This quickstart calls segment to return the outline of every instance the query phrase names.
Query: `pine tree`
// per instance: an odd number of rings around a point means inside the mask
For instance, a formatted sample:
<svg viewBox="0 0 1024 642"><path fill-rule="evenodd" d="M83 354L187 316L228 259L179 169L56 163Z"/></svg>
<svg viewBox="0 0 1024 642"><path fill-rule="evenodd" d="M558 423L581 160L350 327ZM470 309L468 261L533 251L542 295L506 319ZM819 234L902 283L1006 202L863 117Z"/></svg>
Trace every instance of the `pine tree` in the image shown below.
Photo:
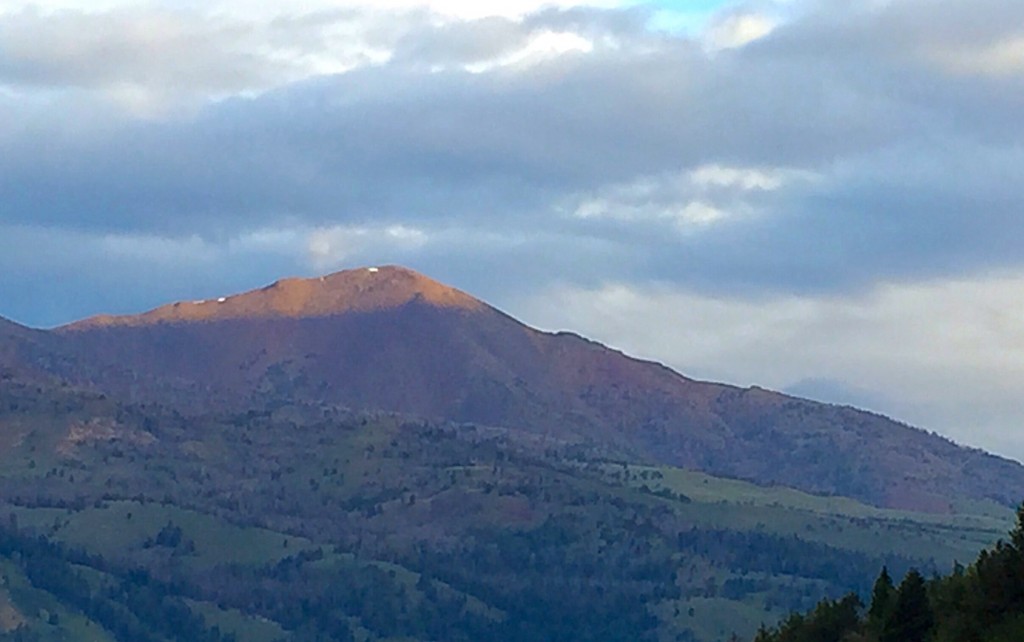
<svg viewBox="0 0 1024 642"><path fill-rule="evenodd" d="M1017 510L1017 522L1014 529L1010 533L1010 542L1018 552L1024 553L1024 504L1021 504Z"/></svg>
<svg viewBox="0 0 1024 642"><path fill-rule="evenodd" d="M894 600L896 592L894 584L884 565L873 587L870 605L867 615L867 622L869 629L877 633L881 632L894 606Z"/></svg>
<svg viewBox="0 0 1024 642"><path fill-rule="evenodd" d="M900 584L892 611L887 619L879 642L925 642L934 624L934 617L928 597L924 579L916 569L911 569Z"/></svg>

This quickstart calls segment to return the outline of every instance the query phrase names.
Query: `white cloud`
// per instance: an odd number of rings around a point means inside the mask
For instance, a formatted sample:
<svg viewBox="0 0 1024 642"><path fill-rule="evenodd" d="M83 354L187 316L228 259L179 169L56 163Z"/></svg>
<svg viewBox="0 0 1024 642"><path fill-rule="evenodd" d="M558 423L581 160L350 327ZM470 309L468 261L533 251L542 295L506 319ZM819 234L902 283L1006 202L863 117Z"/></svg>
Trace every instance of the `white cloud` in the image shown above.
<svg viewBox="0 0 1024 642"><path fill-rule="evenodd" d="M1024 459L1024 429L1019 402L1024 392L1024 325L1019 303L1024 297L1024 274L924 283L887 284L857 295L812 297L784 296L761 299L722 298L665 287L641 287L619 284L591 290L561 286L514 306L525 320L549 329L573 329L638 356L662 361L683 373L713 380L783 389L811 380L836 382L876 401L877 410L947 435L956 440Z"/></svg>
<svg viewBox="0 0 1024 642"><path fill-rule="evenodd" d="M266 29L250 24L201 19L198 15L177 12L127 9L103 13L63 12L51 15L31 11L0 17L0 83L49 90L99 91L137 114L156 114L166 106L187 99L205 99L268 86L280 80L301 75L295 60L274 59L258 52L259 43L267 37Z"/></svg>
<svg viewBox="0 0 1024 642"><path fill-rule="evenodd" d="M590 40L578 34L570 32L557 32L549 30L542 30L531 36L522 48L503 55L496 59L465 65L464 68L472 73L480 73L503 67L523 67L541 63L552 58L571 53L589 53L593 51L594 45Z"/></svg>
<svg viewBox="0 0 1024 642"><path fill-rule="evenodd" d="M810 172L786 168L761 168L724 166L719 164L709 164L687 171L640 177L629 182L607 186L593 194L578 195L565 206L576 219L601 219L632 222L668 222L684 232L739 216L747 216L757 211L757 195L750 192L771 192L798 181L814 180L817 176Z"/></svg>
<svg viewBox="0 0 1024 642"><path fill-rule="evenodd" d="M679 230L684 232L696 227L705 226L729 217L728 213L704 202L694 201L679 203L662 204L646 202L630 203L602 198L591 198L581 202L573 212L574 216L581 219L604 219L628 222L655 222L662 221L674 224Z"/></svg>
<svg viewBox="0 0 1024 642"><path fill-rule="evenodd" d="M427 244L430 239L429 235L422 230L402 225L390 225L381 227L361 226L335 226L313 230L308 235L307 247L309 260L313 267L319 270L327 270L362 258L369 259L394 250L403 251L415 250Z"/></svg>
<svg viewBox="0 0 1024 642"><path fill-rule="evenodd" d="M0 86L98 92L137 116L161 117L184 107L194 109L210 101L237 95L249 96L305 79L388 63L404 41L458 24L470 30L482 16L506 21L508 28L522 31L520 42L498 43L489 58L467 61L461 68L478 73L506 67L523 68L569 53L590 53L595 45L586 35L571 30L525 26L525 15L549 3L531 2L480 3L395 1L382 3L329 2L274 4L237 2L201 3L167 3L110 2L94 5L65 0L0 11ZM550 6L567 6L579 3L555 3Z"/></svg>
<svg viewBox="0 0 1024 642"><path fill-rule="evenodd" d="M709 25L703 36L704 43L709 50L714 51L741 47L764 37L771 33L779 25L775 19L765 15L756 13L736 13L727 15Z"/></svg>
<svg viewBox="0 0 1024 642"><path fill-rule="evenodd" d="M795 180L810 180L816 177L810 172L780 168L752 168L730 167L717 164L702 165L688 174L694 184L704 187L737 187L744 190L776 190Z"/></svg>

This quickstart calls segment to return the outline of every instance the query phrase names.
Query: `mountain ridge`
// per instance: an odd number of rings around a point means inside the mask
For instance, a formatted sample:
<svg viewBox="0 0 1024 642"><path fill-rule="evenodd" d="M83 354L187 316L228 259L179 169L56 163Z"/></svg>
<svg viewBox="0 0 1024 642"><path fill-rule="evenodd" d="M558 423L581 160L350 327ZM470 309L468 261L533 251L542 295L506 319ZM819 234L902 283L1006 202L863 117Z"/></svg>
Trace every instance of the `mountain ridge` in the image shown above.
<svg viewBox="0 0 1024 642"><path fill-rule="evenodd" d="M270 403L327 403L358 410L394 412L449 421L506 427L559 443L582 445L605 457L677 466L769 485L783 485L818 494L850 496L879 506L949 512L961 499L989 499L1008 506L1024 495L1024 465L969 449L874 413L805 400L769 390L693 380L658 362L639 360L573 333L543 333L461 291L399 266L351 269L314 279L284 279L264 288L204 302L170 304L138 316L96 317L41 334L70 358L52 361L55 374L132 402L155 402L184 409L219 407L242 409Z"/></svg>

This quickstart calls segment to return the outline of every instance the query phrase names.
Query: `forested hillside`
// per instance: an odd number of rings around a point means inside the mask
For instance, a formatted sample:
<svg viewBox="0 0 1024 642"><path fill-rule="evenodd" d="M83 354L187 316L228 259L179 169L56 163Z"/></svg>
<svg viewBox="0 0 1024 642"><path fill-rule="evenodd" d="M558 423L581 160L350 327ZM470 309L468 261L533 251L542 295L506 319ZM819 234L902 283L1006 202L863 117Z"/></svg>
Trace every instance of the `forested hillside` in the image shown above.
<svg viewBox="0 0 1024 642"><path fill-rule="evenodd" d="M1001 540L992 548L982 551L975 562L967 567L957 565L948 576L926 579L918 569L909 570L897 587L884 567L874 585L868 604L864 605L855 593L839 599L822 601L809 613L791 615L777 627L761 629L754 642L1018 642L1024 639L1024 506L1018 510L1018 523L1006 541Z"/></svg>
<svg viewBox="0 0 1024 642"><path fill-rule="evenodd" d="M945 569L956 559L968 559L1007 529L1001 508L993 504L972 514L928 515L878 509L846 498L814 496L783 488L765 488L681 469L608 459L577 445L496 428L433 421L389 413L359 413L328 405L274 404L240 413L185 414L161 406L124 404L101 395L7 379L0 386L0 518L4 534L0 557L0 630L15 639L50 641L235 639L256 642L306 640L589 640L596 641L727 640L734 632L752 636L760 622L852 590L867 592L878 567Z"/></svg>

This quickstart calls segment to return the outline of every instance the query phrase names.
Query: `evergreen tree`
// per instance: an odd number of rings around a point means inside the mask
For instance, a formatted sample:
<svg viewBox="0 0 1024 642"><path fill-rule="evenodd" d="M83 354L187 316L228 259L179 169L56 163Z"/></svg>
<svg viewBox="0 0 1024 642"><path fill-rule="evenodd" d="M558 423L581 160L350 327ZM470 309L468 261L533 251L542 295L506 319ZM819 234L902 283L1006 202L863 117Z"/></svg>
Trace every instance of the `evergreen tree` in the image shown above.
<svg viewBox="0 0 1024 642"><path fill-rule="evenodd" d="M851 597L847 603L825 600L807 615L792 614L775 628L761 626L754 642L877 642L1018 642L1024 639L1024 506L1018 512L1018 522L1009 539L981 552L975 562L968 567L957 564L949 576L926 581L917 570L911 570L896 590L887 569L883 568L874 586L870 607L864 617L858 622L856 604Z"/></svg>
<svg viewBox="0 0 1024 642"><path fill-rule="evenodd" d="M867 624L870 630L876 633L880 633L894 607L894 600L896 592L893 582L886 567L884 565L873 587L870 605L867 615Z"/></svg>
<svg viewBox="0 0 1024 642"><path fill-rule="evenodd" d="M1024 502L1018 508L1016 512L1017 518L1017 522L1014 529L1010 533L1010 543L1019 553L1024 553Z"/></svg>
<svg viewBox="0 0 1024 642"><path fill-rule="evenodd" d="M924 579L916 569L911 569L900 584L893 609L886 621L879 642L925 642L934 624L934 616L929 602Z"/></svg>

